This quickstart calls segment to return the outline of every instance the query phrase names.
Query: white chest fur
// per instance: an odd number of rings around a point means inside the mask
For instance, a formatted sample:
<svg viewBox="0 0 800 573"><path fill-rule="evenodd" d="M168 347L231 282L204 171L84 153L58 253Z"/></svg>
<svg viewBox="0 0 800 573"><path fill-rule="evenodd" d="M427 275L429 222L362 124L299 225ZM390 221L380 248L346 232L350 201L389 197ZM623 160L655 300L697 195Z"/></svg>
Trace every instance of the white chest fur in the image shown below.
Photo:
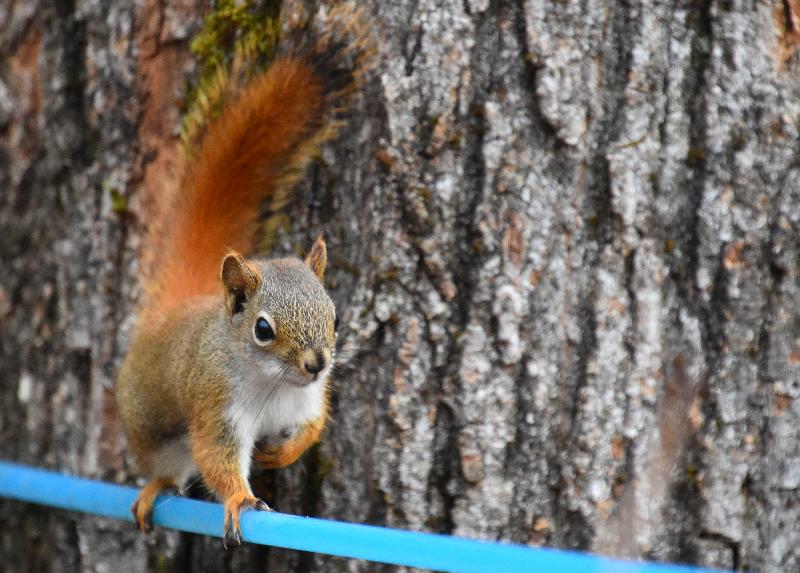
<svg viewBox="0 0 800 573"><path fill-rule="evenodd" d="M230 420L238 433L246 435L255 441L265 436L279 436L284 429L293 430L304 423L321 415L325 398L325 380L321 379L304 386L298 386L285 382L279 385L271 384L262 388L246 388L235 393L228 412Z"/></svg>
<svg viewBox="0 0 800 573"><path fill-rule="evenodd" d="M249 474L253 444L262 437L279 438L283 430L294 431L304 423L320 416L324 408L328 369L320 373L319 379L310 384L298 385L280 376L286 375L280 366L267 362L262 363L251 371L244 373L233 389L227 411L227 418L237 437L241 470L246 478Z"/></svg>

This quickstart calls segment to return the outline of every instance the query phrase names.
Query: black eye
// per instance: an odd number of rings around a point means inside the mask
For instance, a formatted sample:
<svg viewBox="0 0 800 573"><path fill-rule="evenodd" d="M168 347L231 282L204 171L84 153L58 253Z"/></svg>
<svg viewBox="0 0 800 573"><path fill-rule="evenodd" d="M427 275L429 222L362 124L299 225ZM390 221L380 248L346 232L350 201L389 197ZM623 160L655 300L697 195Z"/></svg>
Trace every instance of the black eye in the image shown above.
<svg viewBox="0 0 800 573"><path fill-rule="evenodd" d="M259 317L255 325L254 332L256 340L262 342L267 342L275 338L275 334L273 329L266 318L262 317Z"/></svg>
<svg viewBox="0 0 800 573"><path fill-rule="evenodd" d="M335 316L334 323L334 331L335 333L338 332L339 322L339 317L337 316Z"/></svg>

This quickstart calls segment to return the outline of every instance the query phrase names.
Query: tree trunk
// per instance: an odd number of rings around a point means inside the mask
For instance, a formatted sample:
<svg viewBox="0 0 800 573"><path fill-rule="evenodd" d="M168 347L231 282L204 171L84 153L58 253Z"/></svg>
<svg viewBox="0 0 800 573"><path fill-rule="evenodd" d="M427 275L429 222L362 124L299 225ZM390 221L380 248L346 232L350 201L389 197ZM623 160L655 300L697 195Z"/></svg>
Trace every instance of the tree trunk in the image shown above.
<svg viewBox="0 0 800 573"><path fill-rule="evenodd" d="M800 570L800 140L800 1L503 2L418 0L368 5L380 59L339 139L328 145L300 185L271 254L282 255L307 248L321 229L329 236L331 292L342 318L333 420L322 444L291 468L252 476L258 490L281 511L412 529L754 571ZM135 480L111 394L115 373L128 344L139 287L137 257L150 195L175 180L182 101L196 73L188 45L210 7L200 0L46 2L27 0L0 7L0 381L0 457L129 484ZM290 551L250 547L224 552L220 540L160 531L148 542L129 524L5 501L0 504L0 561L8 571L200 570L229 571L379 570L379 566ZM300 3L284 2L284 18Z"/></svg>

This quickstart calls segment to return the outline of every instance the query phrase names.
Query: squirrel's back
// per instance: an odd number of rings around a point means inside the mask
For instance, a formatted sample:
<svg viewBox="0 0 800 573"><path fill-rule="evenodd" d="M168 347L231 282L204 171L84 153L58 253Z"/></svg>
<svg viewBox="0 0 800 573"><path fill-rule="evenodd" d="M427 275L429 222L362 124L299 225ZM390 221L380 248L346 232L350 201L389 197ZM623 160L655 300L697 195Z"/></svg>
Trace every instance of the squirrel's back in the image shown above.
<svg viewBox="0 0 800 573"><path fill-rule="evenodd" d="M246 253L251 250L257 216L266 200L280 205L287 189L294 181L320 144L335 133L337 111L343 108L364 66L364 52L354 18L346 16L331 23L327 32L317 32L310 26L292 29L281 43L281 48L268 70L248 82L208 126L195 153L190 157L180 187L158 200L156 219L150 222L146 247L151 253L150 272L145 281L146 298L142 306L144 314L163 316L187 298L219 293L219 263L228 249Z"/></svg>

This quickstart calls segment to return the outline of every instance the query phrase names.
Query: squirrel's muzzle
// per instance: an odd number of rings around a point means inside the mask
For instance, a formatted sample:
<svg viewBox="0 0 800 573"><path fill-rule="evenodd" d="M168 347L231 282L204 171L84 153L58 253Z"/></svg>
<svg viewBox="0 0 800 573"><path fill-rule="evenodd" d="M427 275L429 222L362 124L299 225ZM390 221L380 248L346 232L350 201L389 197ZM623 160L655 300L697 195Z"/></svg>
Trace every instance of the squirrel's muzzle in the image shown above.
<svg viewBox="0 0 800 573"><path fill-rule="evenodd" d="M328 365L329 359L325 352L318 350L308 350L303 355L303 368L309 373L314 376L323 370Z"/></svg>

